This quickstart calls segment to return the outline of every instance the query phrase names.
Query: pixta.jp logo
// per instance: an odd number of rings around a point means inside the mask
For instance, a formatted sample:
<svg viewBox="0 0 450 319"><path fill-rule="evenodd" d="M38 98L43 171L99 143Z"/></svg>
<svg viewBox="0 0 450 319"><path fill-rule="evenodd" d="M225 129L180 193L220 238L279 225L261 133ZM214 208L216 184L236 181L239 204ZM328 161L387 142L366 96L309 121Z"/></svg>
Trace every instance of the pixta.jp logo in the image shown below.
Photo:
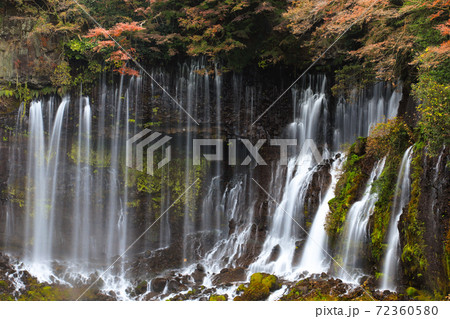
<svg viewBox="0 0 450 319"><path fill-rule="evenodd" d="M165 146L172 138L146 129L127 141L126 150L126 165L140 171L144 171L144 151L146 151L147 166L147 172L150 176L154 174L154 154L159 148L163 148L163 159L157 164L158 170L169 163L171 159L171 145ZM231 139L227 141L228 155L228 165L234 166L238 165L245 166L249 165L252 161L259 165L268 165L259 153L262 146L266 143L266 139L260 139L254 145L249 139ZM202 156L208 161L224 161L224 141L220 139L193 139L192 144L192 148L193 165L200 165ZM322 162L322 157L316 145L312 139L306 139L301 146L301 150L297 155L298 160L296 165L300 165L305 164L299 159L309 158L317 163ZM279 147L280 156L279 165L288 165L288 147L298 147L298 139L271 139L269 145ZM238 142L245 149L247 155L242 162L238 162L237 151ZM209 147L215 149L214 153L208 153L202 152L202 147ZM133 161L133 145L136 144L136 162Z"/></svg>
<svg viewBox="0 0 450 319"><path fill-rule="evenodd" d="M144 169L144 149L146 149L147 168L147 172L150 176L154 174L154 155L155 151L162 147L172 139L172 137L162 135L161 133L155 132L145 129L127 141L126 146L126 165L131 168L135 168L136 170L143 171ZM164 157L158 164L158 170L170 162L171 158L171 147L170 145L165 148ZM134 166L133 155L133 144L136 144L136 161Z"/></svg>

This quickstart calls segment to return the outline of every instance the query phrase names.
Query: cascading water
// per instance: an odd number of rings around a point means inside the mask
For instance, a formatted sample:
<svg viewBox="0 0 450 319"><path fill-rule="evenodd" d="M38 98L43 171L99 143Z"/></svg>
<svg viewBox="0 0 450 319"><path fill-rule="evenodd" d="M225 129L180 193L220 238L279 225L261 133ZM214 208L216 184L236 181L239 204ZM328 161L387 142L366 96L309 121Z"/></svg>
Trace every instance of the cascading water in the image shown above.
<svg viewBox="0 0 450 319"><path fill-rule="evenodd" d="M49 269L52 261L68 264L71 271L87 279L92 272L106 267L126 249L131 239L163 214L155 229L145 235L134 253L168 249L176 244L180 246L179 257L184 268L195 265L199 259L209 274L218 273L223 267L238 267L250 265L249 272L265 271L289 278L306 271L312 274L328 270L330 262L326 251L328 239L324 227L329 201L333 196L343 158L335 157L330 170L331 184L327 190L322 188L317 212L308 212L313 218L308 239L299 225L307 229L304 217L305 198L313 176L319 170L311 149L300 153L300 149L309 138L316 142L326 158L330 158L327 146L335 132L333 149L338 149L341 143L352 141L356 135L367 135L370 126L396 114L400 93L390 91L377 84L370 97L360 98L353 108L368 109L360 114L341 102L334 117L327 106L326 78L309 76L301 87L292 90L294 119L285 130L284 137L298 140L300 147L286 162L273 165L267 190L280 204L270 201L265 208L261 193L253 181L253 170L231 168L225 173L221 165L211 165L202 187L207 190L199 200L190 190L181 201L180 225L173 225L174 213L166 212L174 199L169 184L162 181L170 179L172 171L179 163L170 163L161 169L161 186L157 193L139 194L130 192L130 184L136 180L135 172L125 168L123 154L128 153L125 141L152 123L141 123L144 111L140 106L141 79L135 78L127 80L123 77L118 85L108 87L105 75L100 82L98 100L83 97L78 104L65 97L56 111L56 97L46 103L36 101L30 106L28 149L25 236L25 261ZM180 65L175 82L163 70L155 70L151 73L167 91L175 84L174 96L202 126L198 131L195 123L181 112L174 117L178 124L165 128L177 132L181 150L192 147L192 139L207 137L220 139L224 136L222 116L230 101L236 116L233 135L244 135L248 129L244 124L253 122L263 92L259 86L242 87L242 76L233 75L231 86L233 95L229 100L222 97L224 77L217 65L209 73L203 61ZM128 266L123 258L119 268L115 268L113 274L122 278L104 277L105 289L115 290L121 298L126 298L124 275ZM188 187L194 180L196 169L192 167L191 154L181 152L182 171L179 183ZM152 83L151 87L153 115L163 103L173 106L173 102ZM160 203L155 211L150 204L144 206L147 211L142 219L136 220L130 213L134 206L160 199ZM268 209L267 233L258 228L260 212ZM8 211L6 228L11 235L13 213ZM16 183L15 173L11 173L11 185ZM45 273L42 269L35 268L34 274ZM207 276L204 284L211 283L212 276ZM359 123L357 127L348 124L348 120ZM361 214L355 206L355 215ZM370 101L368 108L364 101Z"/></svg>
<svg viewBox="0 0 450 319"><path fill-rule="evenodd" d="M207 254L203 260L205 267L209 273L216 273L225 267L235 267L239 265L239 260L247 255L251 249L248 245L248 239L250 238L255 206L255 199L247 195L253 193L251 174L238 176L236 181L230 183L224 193L220 205L223 210L225 215L230 222L234 225L227 236L223 236Z"/></svg>
<svg viewBox="0 0 450 319"><path fill-rule="evenodd" d="M412 158L412 153L413 147L411 146L404 154L399 171L396 186L395 197L392 208L391 220L387 238L388 238L386 254L383 267L383 274L381 286L381 289L395 290L399 261L399 252L400 236L398 228L398 224L404 208L409 201L410 195L410 166Z"/></svg>
<svg viewBox="0 0 450 319"><path fill-rule="evenodd" d="M301 261L299 267L298 267L301 272L306 271L310 273L319 273L326 272L329 268L330 259L328 253L328 236L325 229L326 217L329 211L328 203L334 196L335 188L338 180L338 176L345 158L339 157L333 162L330 173L331 175L331 183L323 198L321 203L318 209L312 225L306 242L304 248Z"/></svg>
<svg viewBox="0 0 450 319"><path fill-rule="evenodd" d="M378 197L376 193L372 192L372 184L381 174L384 168L385 162L385 158L376 164L372 171L366 186L363 197L352 205L348 211L343 231L343 235L339 249L339 253L342 257L342 262L339 266L338 274L344 281L351 282L357 282L359 278L363 273L361 262L362 262L362 253L368 238L368 232L367 227L370 215L371 215Z"/></svg>
<svg viewBox="0 0 450 319"><path fill-rule="evenodd" d="M91 220L91 207L90 203L91 187L90 149L91 127L91 109L89 101L86 97L80 100L80 108L79 115L80 121L78 133L77 158L75 195L74 216L74 228L72 241L73 247L73 260L77 261L81 260L88 261L91 244L90 242L91 234L90 228Z"/></svg>
<svg viewBox="0 0 450 319"><path fill-rule="evenodd" d="M26 243L32 241L32 248L26 247L25 254L25 261L43 277L40 278L48 278L50 271L49 267L52 260L52 248L55 240L54 235L56 195L56 189L58 181L58 171L60 152L62 127L64 116L69 102L68 98L64 98L58 109L51 132L50 142L47 149L45 142L45 135L43 111L43 102L33 102L30 107L30 125L29 130L31 137L29 141L28 152L28 168L27 193L26 197L27 203L27 213L25 229L25 233Z"/></svg>
<svg viewBox="0 0 450 319"><path fill-rule="evenodd" d="M381 82L376 84L369 90L363 90L360 92L354 92L349 99L350 103L343 98L340 98L337 104L334 116L334 148L338 150L341 145L348 143L352 143L358 136L368 136L372 127L376 124L383 122L396 116L402 95L401 85L394 89L389 85Z"/></svg>
<svg viewBox="0 0 450 319"><path fill-rule="evenodd" d="M11 132L9 139L15 141L10 144L8 151L10 155L9 168L8 166L9 174L7 183L8 187L8 192L15 194L15 190L20 183L24 174L21 170L21 164L23 161L23 155L21 149L18 145L22 143L23 138L22 134L25 105L21 102L16 119L15 127L15 131ZM6 213L4 229L4 243L5 249L13 248L12 242L16 240L15 238L17 233L16 228L16 223L18 222L14 217L14 212L15 206L13 201L8 201L6 209ZM12 253L12 250L7 252Z"/></svg>
<svg viewBox="0 0 450 319"><path fill-rule="evenodd" d="M94 113L88 98L81 98L76 112L70 112L69 106L71 102L70 97L64 97L56 111L54 97L47 101L32 101L29 110L29 130L25 190L26 188L24 223L23 227L24 235L23 244L25 268L41 280L52 282L55 278L51 267L55 260L67 266L68 278L86 278L89 273L107 265L112 257L121 253L126 249L130 232L126 207L129 198L125 181L128 177L128 170L124 168L122 155L125 151L124 145L130 131L136 130L131 123L129 114L136 113L137 92L141 81L136 79L129 82L124 94L121 86L113 93L102 84L100 92L98 115ZM75 124L78 134L70 134L69 116L79 120ZM10 180L10 189L20 189L16 171ZM22 140L20 126L17 126L16 141ZM113 127L113 134L111 138L106 136L107 127ZM24 115L22 107L19 111L20 120ZM64 281L64 274L57 280ZM94 134L94 125L99 135ZM12 229L7 229L6 234L10 234Z"/></svg>
<svg viewBox="0 0 450 319"><path fill-rule="evenodd" d="M312 152L309 148L307 152L302 152L297 156L292 157L288 162L287 169L281 165L277 165L275 176L279 178L272 181L278 188L282 183L285 168L286 174L283 194L279 203L275 207L268 234L261 253L257 261L250 266L250 270L254 272L263 271L288 276L293 275L295 266L294 257L297 246L296 242L305 237L302 233L304 200L308 186L314 172L314 160ZM307 139L317 140L320 138L319 123L327 107L325 91L326 77L318 79L316 86L310 85L300 92L299 100L297 100L297 90L293 91L294 122L288 126L287 132L288 138L296 138L300 147L304 146Z"/></svg>

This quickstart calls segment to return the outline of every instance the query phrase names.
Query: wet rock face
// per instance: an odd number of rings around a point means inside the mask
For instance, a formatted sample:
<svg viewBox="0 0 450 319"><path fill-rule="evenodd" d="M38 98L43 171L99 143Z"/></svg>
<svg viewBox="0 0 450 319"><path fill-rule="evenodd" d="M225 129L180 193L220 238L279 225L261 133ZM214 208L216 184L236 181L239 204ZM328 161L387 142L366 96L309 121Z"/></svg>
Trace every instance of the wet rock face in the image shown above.
<svg viewBox="0 0 450 319"><path fill-rule="evenodd" d="M425 232L423 236L427 248L425 253L428 264L427 270L424 275L423 285L430 291L448 291L448 275L445 268L445 247L444 243L448 242L450 227L450 211L449 207L450 197L450 170L446 165L450 159L450 153L448 149L443 149L439 156L431 158L425 156L423 159L423 174L420 181L421 195L419 199L419 220L424 223Z"/></svg>
<svg viewBox="0 0 450 319"><path fill-rule="evenodd" d="M314 219L314 215L317 211L322 199L329 187L331 182L331 176L330 172L331 164L328 160L325 164L319 165L317 171L314 173L306 194L305 198L307 199L305 203L305 221L308 223L312 223Z"/></svg>
<svg viewBox="0 0 450 319"><path fill-rule="evenodd" d="M229 269L225 268L227 269L223 269L220 273L213 277L212 281L214 285L218 285L237 282L245 281L246 277L246 272L244 268L239 268Z"/></svg>
<svg viewBox="0 0 450 319"><path fill-rule="evenodd" d="M281 247L279 245L275 245L277 246L274 246L270 255L269 258L268 262L273 262L277 260L278 260L281 251Z"/></svg>
<svg viewBox="0 0 450 319"><path fill-rule="evenodd" d="M182 256L182 249L178 242L176 242L168 248L154 251L150 251L142 255L138 256L131 266L131 271L136 279L147 280L149 275L161 273L168 269L172 269L177 268L181 266L181 261L180 256Z"/></svg>
<svg viewBox="0 0 450 319"><path fill-rule="evenodd" d="M200 284L202 283L206 275L205 272L198 269L196 269L191 275L195 282L195 283Z"/></svg>
<svg viewBox="0 0 450 319"><path fill-rule="evenodd" d="M163 292L167 283L167 278L156 278L152 280L151 284L151 288L152 292L161 293Z"/></svg>
<svg viewBox="0 0 450 319"><path fill-rule="evenodd" d="M40 88L50 84L50 77L60 59L61 53L58 37L53 36L38 34L32 32L36 21L31 17L21 16L12 5L1 9L3 17L0 32L0 60L2 64L0 68L0 83L14 82L18 79L21 83L28 83L29 87ZM19 20L14 18L20 16Z"/></svg>

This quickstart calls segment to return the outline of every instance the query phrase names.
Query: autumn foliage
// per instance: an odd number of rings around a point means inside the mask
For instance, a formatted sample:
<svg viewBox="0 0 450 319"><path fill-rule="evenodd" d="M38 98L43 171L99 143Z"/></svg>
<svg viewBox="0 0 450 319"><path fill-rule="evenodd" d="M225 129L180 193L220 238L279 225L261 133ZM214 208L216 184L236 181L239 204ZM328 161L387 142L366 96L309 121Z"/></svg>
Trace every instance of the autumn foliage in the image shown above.
<svg viewBox="0 0 450 319"><path fill-rule="evenodd" d="M131 46L131 39L134 34L145 29L136 22L132 22L130 23L119 23L110 29L99 28L89 29L91 30L84 36L95 41L95 45L92 51L99 53L106 53L109 57L105 60L114 64L116 72L133 76L138 76L139 72L127 66L127 61L136 59L136 49Z"/></svg>

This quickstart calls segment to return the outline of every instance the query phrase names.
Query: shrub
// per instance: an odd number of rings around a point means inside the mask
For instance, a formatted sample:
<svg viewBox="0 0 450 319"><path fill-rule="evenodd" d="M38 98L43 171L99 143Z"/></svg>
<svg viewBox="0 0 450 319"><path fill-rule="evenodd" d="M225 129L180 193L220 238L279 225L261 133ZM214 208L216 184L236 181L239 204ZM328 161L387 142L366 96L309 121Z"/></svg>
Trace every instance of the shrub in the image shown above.
<svg viewBox="0 0 450 319"><path fill-rule="evenodd" d="M413 134L411 130L405 122L400 118L396 117L387 121L386 123L379 123L372 129L367 141L366 151L368 156L380 159L390 153L394 153L398 154L403 153L408 146L412 144Z"/></svg>
<svg viewBox="0 0 450 319"><path fill-rule="evenodd" d="M429 76L423 76L417 84L413 86L413 93L421 102L418 108L420 119L418 124L419 138L427 144L430 155L437 155L442 147L444 145L448 145L450 141L450 86L437 83L436 81Z"/></svg>

